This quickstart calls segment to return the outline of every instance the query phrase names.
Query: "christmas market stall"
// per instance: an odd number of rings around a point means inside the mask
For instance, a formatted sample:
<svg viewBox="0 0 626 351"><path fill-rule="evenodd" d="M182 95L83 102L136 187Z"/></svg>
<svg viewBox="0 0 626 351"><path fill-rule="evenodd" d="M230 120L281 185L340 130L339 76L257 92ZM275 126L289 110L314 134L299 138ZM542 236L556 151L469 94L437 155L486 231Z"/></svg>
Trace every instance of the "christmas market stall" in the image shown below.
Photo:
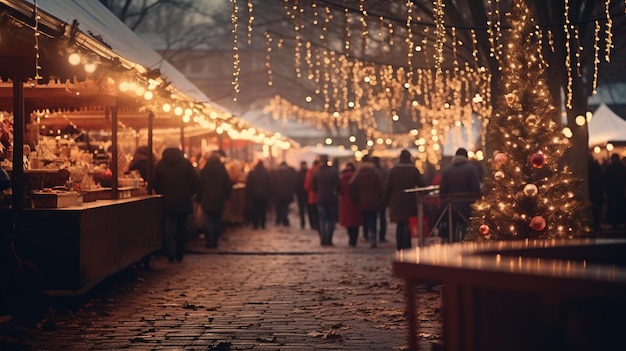
<svg viewBox="0 0 626 351"><path fill-rule="evenodd" d="M123 145L138 140L136 131L147 130L146 142L149 150L153 150L152 129L157 128L180 128L182 136L186 122L221 120L220 111L197 89L97 1L39 1L11 0L0 2L0 106L2 166L11 176L11 188L5 191L0 213L2 225L2 284L9 283L26 268L32 270L41 289L50 294L81 294L111 275L135 263L148 263L150 255L160 250L162 243L162 213L160 196L150 195L146 185L148 177L129 171Z"/></svg>

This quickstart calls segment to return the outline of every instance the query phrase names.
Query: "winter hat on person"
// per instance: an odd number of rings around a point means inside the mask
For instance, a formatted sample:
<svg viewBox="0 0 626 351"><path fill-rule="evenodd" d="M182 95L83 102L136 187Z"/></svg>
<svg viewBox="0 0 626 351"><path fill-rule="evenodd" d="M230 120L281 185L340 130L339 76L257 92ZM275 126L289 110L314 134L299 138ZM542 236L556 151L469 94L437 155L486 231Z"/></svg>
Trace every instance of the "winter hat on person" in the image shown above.
<svg viewBox="0 0 626 351"><path fill-rule="evenodd" d="M456 150L455 156L462 156L467 158L468 156L468 151L464 148L460 148Z"/></svg>
<svg viewBox="0 0 626 351"><path fill-rule="evenodd" d="M400 154L399 158L400 162L407 163L411 161L411 154L408 150L404 149L400 152Z"/></svg>

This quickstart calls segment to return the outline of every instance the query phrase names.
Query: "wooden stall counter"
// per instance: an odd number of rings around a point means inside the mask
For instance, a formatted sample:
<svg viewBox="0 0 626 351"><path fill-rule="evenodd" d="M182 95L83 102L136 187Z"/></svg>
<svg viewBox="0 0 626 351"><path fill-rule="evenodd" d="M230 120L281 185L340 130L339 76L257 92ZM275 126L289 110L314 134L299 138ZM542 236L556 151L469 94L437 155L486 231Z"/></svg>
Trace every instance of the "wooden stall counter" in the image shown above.
<svg viewBox="0 0 626 351"><path fill-rule="evenodd" d="M144 196L117 200L100 200L73 207L25 209L23 213L23 232L16 237L16 250L22 259L32 264L38 272L44 292L51 295L79 295L93 287L106 278L136 263L148 264L150 256L162 248L162 198L158 196ZM10 220L11 210L1 210L0 220Z"/></svg>
<svg viewBox="0 0 626 351"><path fill-rule="evenodd" d="M626 340L622 335L626 324L626 239L580 239L575 240L525 240L506 242L474 242L420 247L399 251L393 264L393 273L406 281L407 316L409 325L409 350L417 350L417 322L414 285L418 283L435 282L441 283L444 350L520 350L626 350Z"/></svg>

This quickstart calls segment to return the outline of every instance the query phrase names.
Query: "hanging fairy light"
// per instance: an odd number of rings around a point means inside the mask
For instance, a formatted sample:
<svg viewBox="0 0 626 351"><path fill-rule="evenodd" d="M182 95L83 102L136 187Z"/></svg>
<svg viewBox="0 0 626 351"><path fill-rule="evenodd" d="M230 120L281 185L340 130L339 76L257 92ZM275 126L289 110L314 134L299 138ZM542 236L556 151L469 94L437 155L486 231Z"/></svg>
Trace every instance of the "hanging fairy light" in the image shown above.
<svg viewBox="0 0 626 351"><path fill-rule="evenodd" d="M233 78L232 83L234 91L233 101L237 101L240 90L239 84L240 66L240 58L238 48L238 9L237 0L231 0L232 6L231 22L233 26L232 32L233 34Z"/></svg>
<svg viewBox="0 0 626 351"><path fill-rule="evenodd" d="M268 87L273 85L273 72L271 66L271 58L272 46L271 48L272 38L270 34L271 33L265 32L266 42L266 53L265 58L266 60L265 65L267 72L268 79L267 83Z"/></svg>
<svg viewBox="0 0 626 351"><path fill-rule="evenodd" d="M433 13L434 11L435 31L435 51L434 55L435 67L435 71L438 76L442 71L442 64L444 60L443 49L444 44L445 40L445 34L446 32L444 22L444 11L445 5L443 0L435 0L433 6L434 4Z"/></svg>
<svg viewBox="0 0 626 351"><path fill-rule="evenodd" d="M611 50L613 46L612 39L612 19L611 17L609 7L610 9L610 0L605 0L605 6L606 22L607 20L605 34L606 32L606 38L605 59L607 63L611 61L610 60Z"/></svg>
<svg viewBox="0 0 626 351"><path fill-rule="evenodd" d="M252 0L248 0L247 9L248 7L248 18L247 33L248 45L251 45L252 41L252 27L254 19L253 12L253 5Z"/></svg>
<svg viewBox="0 0 626 351"><path fill-rule="evenodd" d="M565 63L567 74L567 83L566 87L567 91L566 106L568 109L572 109L573 91L572 84L573 86L573 80L571 72L571 50L570 41L571 37L569 29L570 28L569 7L569 0L565 0L564 8L565 22L564 26L565 38L566 55L565 56Z"/></svg>
<svg viewBox="0 0 626 351"><path fill-rule="evenodd" d="M407 46L407 56L408 72L407 77L410 81L413 73L413 66L414 44L412 27L413 15L413 5L414 5L413 1L409 0L406 2L407 12L407 19L406 23L407 29L407 36L406 40Z"/></svg>
<svg viewBox="0 0 626 351"><path fill-rule="evenodd" d="M598 20L595 21L594 38L594 49L593 72L592 93L593 95L597 94L597 89L598 77L599 69L598 71L600 61L599 56L600 49L599 44L599 33L601 28Z"/></svg>
<svg viewBox="0 0 626 351"><path fill-rule="evenodd" d="M33 14L35 19L34 34L35 46L34 44L35 54L35 75L34 80L35 80L34 84L37 84L42 78L40 74L41 67L39 61L40 57L39 48L39 36L40 38L39 24L41 17L39 13L37 1L34 1Z"/></svg>

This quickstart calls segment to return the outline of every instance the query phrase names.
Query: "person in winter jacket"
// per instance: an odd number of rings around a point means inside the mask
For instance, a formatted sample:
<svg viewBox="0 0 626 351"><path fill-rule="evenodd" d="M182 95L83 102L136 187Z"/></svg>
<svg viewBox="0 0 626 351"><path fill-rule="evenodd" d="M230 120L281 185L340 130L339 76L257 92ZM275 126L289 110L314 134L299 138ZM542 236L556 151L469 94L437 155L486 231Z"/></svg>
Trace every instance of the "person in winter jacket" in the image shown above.
<svg viewBox="0 0 626 351"><path fill-rule="evenodd" d="M297 201L298 209L300 220L300 228L305 229L306 220L308 211L308 192L306 191L305 184L306 176L308 172L308 165L306 161L300 161L300 168L296 175L296 179L295 192ZM309 218L310 228L315 228Z"/></svg>
<svg viewBox="0 0 626 351"><path fill-rule="evenodd" d="M417 201L415 193L408 193L404 190L425 186L421 174L412 161L410 152L407 150L402 150L400 154L399 161L389 172L385 188L384 202L389 208L389 213L390 221L396 223L396 245L398 250L411 247L411 240L409 224L409 218L417 215Z"/></svg>
<svg viewBox="0 0 626 351"><path fill-rule="evenodd" d="M305 188L308 194L308 213L310 221L311 227L319 232L319 222L317 204L317 200L316 193L313 191L312 184L313 175L317 170L320 164L319 158L317 159L311 164L313 165L309 168L305 178Z"/></svg>
<svg viewBox="0 0 626 351"><path fill-rule="evenodd" d="M193 211L192 197L199 190L199 180L197 172L189 160L184 157L177 141L171 141L162 152L162 157L156 165L152 182L154 191L163 196L164 236L164 246L170 262L182 260L185 247L185 237L187 218Z"/></svg>
<svg viewBox="0 0 626 351"><path fill-rule="evenodd" d="M272 196L275 204L276 220L276 225L290 226L288 215L290 203L294 201L294 194L296 186L296 173L294 169L287 165L286 161L282 161L279 165L272 173Z"/></svg>
<svg viewBox="0 0 626 351"><path fill-rule="evenodd" d="M378 234L380 242L387 242L386 236L387 228L387 205L384 203L379 212L377 220L378 220ZM380 174L384 184L386 183L389 171L388 168L383 165L381 160L379 156L375 156L371 158L374 165L376 169Z"/></svg>
<svg viewBox="0 0 626 351"><path fill-rule="evenodd" d="M221 161L219 154L213 153L206 161L205 165L200 172L200 188L196 197L196 202L199 203L204 214L204 230L206 238L206 247L211 248L217 247L218 243L218 239L221 234L222 222L222 217L225 206L232 193L232 183L229 175L225 167Z"/></svg>
<svg viewBox="0 0 626 351"><path fill-rule="evenodd" d="M358 202L354 201L350 195L349 187L349 183L353 176L356 170L353 163L347 163L340 174L340 183L341 185L339 209L339 224L347 229L349 240L349 246L354 247L358 244L357 243L359 228L362 224L362 220L361 213L358 206Z"/></svg>
<svg viewBox="0 0 626 351"><path fill-rule="evenodd" d="M259 160L253 169L249 173L246 180L246 195L250 200L252 205L253 227L255 229L265 229L267 213L267 207L271 194L271 177L270 172L266 169L262 160Z"/></svg>
<svg viewBox="0 0 626 351"><path fill-rule="evenodd" d="M459 148L455 153L451 164L444 168L442 172L440 187L440 197L444 206L451 204L451 209L455 222L459 229L448 228L454 232L463 235L471 214L471 206L481 195L481 187L478 173L475 167L469 162L467 149ZM455 237L454 240L461 240L463 237Z"/></svg>
<svg viewBox="0 0 626 351"><path fill-rule="evenodd" d="M319 228L320 240L322 246L333 246L332 242L334 230L338 215L338 204L340 188L340 183L339 174L336 166L329 164L327 155L321 155L319 169L313 174L312 181L312 190L316 193L319 223L317 228Z"/></svg>
<svg viewBox="0 0 626 351"><path fill-rule="evenodd" d="M377 246L376 224L378 215L381 208L384 190L383 180L379 172L376 170L374 165L369 158L364 158L354 175L350 183L351 190L351 194L356 195L363 220L363 227L364 235L369 239L372 249Z"/></svg>

